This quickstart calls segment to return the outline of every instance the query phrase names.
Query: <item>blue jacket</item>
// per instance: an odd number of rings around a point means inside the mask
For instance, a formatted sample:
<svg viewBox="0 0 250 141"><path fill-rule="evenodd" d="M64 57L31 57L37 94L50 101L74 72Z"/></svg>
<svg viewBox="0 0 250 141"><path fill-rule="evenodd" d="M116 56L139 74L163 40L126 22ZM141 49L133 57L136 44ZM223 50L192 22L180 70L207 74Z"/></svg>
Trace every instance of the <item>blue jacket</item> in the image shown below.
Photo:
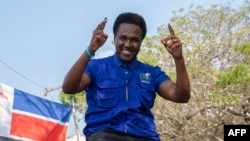
<svg viewBox="0 0 250 141"><path fill-rule="evenodd" d="M163 81L170 79L159 67L154 67L142 63L135 59L131 64L125 65L115 55L101 59L92 59L88 64L86 71L92 82L86 90L86 98L88 106L85 117L86 126L83 133L88 137L92 133L105 129L111 129L115 131L137 136L147 137L156 140L160 140L157 133L153 115L150 110L153 106L157 91Z"/></svg>

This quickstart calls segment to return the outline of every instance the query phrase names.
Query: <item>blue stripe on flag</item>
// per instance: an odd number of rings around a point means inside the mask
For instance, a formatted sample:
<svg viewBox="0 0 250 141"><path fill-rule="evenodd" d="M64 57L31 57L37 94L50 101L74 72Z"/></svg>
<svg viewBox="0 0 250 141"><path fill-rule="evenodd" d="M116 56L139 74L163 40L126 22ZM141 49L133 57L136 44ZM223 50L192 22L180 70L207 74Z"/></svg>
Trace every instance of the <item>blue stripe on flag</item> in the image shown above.
<svg viewBox="0 0 250 141"><path fill-rule="evenodd" d="M59 120L62 122L68 122L71 112L72 107L51 101L48 100L43 98L38 97L22 91L18 90L19 89L14 89L14 98L13 109L27 112L35 114L49 118L57 120Z"/></svg>

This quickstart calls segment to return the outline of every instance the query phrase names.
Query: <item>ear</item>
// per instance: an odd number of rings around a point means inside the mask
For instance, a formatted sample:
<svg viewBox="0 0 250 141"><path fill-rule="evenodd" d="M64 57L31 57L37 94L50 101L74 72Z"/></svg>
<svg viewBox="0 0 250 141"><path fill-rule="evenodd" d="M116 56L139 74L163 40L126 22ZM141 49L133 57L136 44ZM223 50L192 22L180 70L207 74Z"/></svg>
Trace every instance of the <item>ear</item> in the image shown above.
<svg viewBox="0 0 250 141"><path fill-rule="evenodd" d="M115 44L115 40L116 36L115 34L112 41L111 42L113 46Z"/></svg>

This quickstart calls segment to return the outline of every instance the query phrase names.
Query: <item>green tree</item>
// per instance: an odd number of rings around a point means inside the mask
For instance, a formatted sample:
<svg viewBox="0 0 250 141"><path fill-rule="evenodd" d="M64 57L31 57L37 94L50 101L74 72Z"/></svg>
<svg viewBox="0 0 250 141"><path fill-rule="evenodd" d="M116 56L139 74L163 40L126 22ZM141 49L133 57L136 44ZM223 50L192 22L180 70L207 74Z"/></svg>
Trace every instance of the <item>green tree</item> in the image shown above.
<svg viewBox="0 0 250 141"><path fill-rule="evenodd" d="M235 9L230 4L220 5L214 4L207 8L200 6L191 5L187 12L182 7L179 11L174 11L170 23L183 44L183 50L191 83L192 94L190 102L186 104L177 104L157 98L153 111L156 116L157 129L160 134L162 140L172 140L176 141L191 140L196 141L205 140L218 141L223 140L223 124L249 124L250 112L249 99L250 101L249 88L249 69L250 17L250 2L246 0L240 6ZM175 81L175 67L172 58L160 43L160 39L164 36L168 35L167 23L158 27L158 35L147 37L143 44L142 51L137 58L144 59L149 59L149 63L161 66L164 71L170 75L171 79Z"/></svg>
<svg viewBox="0 0 250 141"><path fill-rule="evenodd" d="M73 106L72 115L72 116L74 120L75 128L75 132L77 136L77 141L79 141L79 123L80 121L81 123L84 118L84 114L86 110L87 106L85 101L85 97L84 92L82 92L74 94L67 94L61 91L61 92L59 96L59 100L64 104L68 105Z"/></svg>

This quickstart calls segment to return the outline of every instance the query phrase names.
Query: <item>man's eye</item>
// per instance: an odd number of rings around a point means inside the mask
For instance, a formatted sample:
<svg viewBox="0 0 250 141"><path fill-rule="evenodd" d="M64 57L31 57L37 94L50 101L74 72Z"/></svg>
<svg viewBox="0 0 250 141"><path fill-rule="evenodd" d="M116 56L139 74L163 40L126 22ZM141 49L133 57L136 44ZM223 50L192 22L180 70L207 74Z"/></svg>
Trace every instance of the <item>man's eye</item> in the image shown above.
<svg viewBox="0 0 250 141"><path fill-rule="evenodd" d="M120 38L121 41L125 41L127 39L124 37L120 37Z"/></svg>
<svg viewBox="0 0 250 141"><path fill-rule="evenodd" d="M134 39L133 38L132 43L138 43L140 41L138 39Z"/></svg>

